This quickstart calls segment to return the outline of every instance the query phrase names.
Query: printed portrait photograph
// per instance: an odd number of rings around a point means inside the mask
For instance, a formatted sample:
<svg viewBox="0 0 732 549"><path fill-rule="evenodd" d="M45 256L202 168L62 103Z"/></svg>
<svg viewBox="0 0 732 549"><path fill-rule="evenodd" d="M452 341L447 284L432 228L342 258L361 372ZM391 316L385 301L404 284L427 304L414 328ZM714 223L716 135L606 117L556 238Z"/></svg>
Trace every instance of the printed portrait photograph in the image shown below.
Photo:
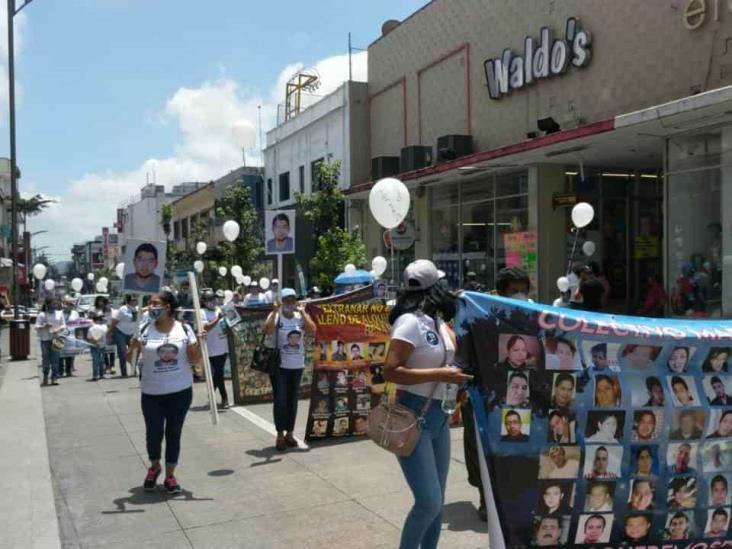
<svg viewBox="0 0 732 549"><path fill-rule="evenodd" d="M367 433L368 428L368 418L365 416L357 416L354 421L354 434L362 435Z"/></svg>
<svg viewBox="0 0 732 549"><path fill-rule="evenodd" d="M623 446L601 445L587 445L585 449L584 478L591 480L611 480L619 478L621 474L621 470L623 454Z"/></svg>
<svg viewBox="0 0 732 549"><path fill-rule="evenodd" d="M325 395L329 394L330 386L330 380L328 372L319 372L318 375L317 388L319 392Z"/></svg>
<svg viewBox="0 0 732 549"><path fill-rule="evenodd" d="M708 352L702 366L702 372L715 373L719 374L728 372L729 368L728 364L729 360L732 355L732 349L729 347L713 347Z"/></svg>
<svg viewBox="0 0 732 549"><path fill-rule="evenodd" d="M329 343L327 342L322 341L318 343L319 359L320 362L324 362L327 361L327 352L329 347Z"/></svg>
<svg viewBox="0 0 732 549"><path fill-rule="evenodd" d="M694 528L693 512L689 511L677 511L668 514L666 520L664 531L664 539L675 541L690 540L694 532Z"/></svg>
<svg viewBox="0 0 732 549"><path fill-rule="evenodd" d="M577 342L572 339L561 337L547 336L544 343L545 349L545 370L561 370L565 371L580 370L583 368L581 357L577 349Z"/></svg>
<svg viewBox="0 0 732 549"><path fill-rule="evenodd" d="M605 543L609 542L614 515L608 514L593 513L580 515L575 542L577 544L590 544Z"/></svg>
<svg viewBox="0 0 732 549"><path fill-rule="evenodd" d="M667 445L667 467L671 475L679 475L696 474L697 470L697 463L698 443L694 442L674 442Z"/></svg>
<svg viewBox="0 0 732 549"><path fill-rule="evenodd" d="M732 496L730 492L730 485L732 482L732 473L717 473L717 474L705 476L709 480L708 493L708 506L722 506L732 504Z"/></svg>
<svg viewBox="0 0 732 549"><path fill-rule="evenodd" d="M369 343L368 348L368 355L372 363L381 363L385 360L387 349L387 342L375 342L373 343Z"/></svg>
<svg viewBox="0 0 732 549"><path fill-rule="evenodd" d="M498 352L499 364L509 369L516 369L529 368L534 369L540 367L541 355L541 345L537 337L521 334L504 333L499 335L498 346Z"/></svg>
<svg viewBox="0 0 732 549"><path fill-rule="evenodd" d="M330 414L330 409L329 400L326 398L320 398L318 400L313 413L316 414Z"/></svg>
<svg viewBox="0 0 732 549"><path fill-rule="evenodd" d="M160 292L162 280L165 270L166 244L162 242L137 240L127 240L126 245L126 252L124 258L124 268L122 284L123 293L152 294Z"/></svg>
<svg viewBox="0 0 732 549"><path fill-rule="evenodd" d="M631 512L624 517L623 528L622 542L630 544L647 544L650 539L652 524L652 515L648 513Z"/></svg>
<svg viewBox="0 0 732 549"><path fill-rule="evenodd" d="M313 421L311 433L314 436L325 436L327 431L327 427L328 421L323 419L317 419Z"/></svg>
<svg viewBox="0 0 732 549"><path fill-rule="evenodd" d="M371 395L367 393L365 394L360 394L356 396L356 409L359 411L369 411L371 408Z"/></svg>
<svg viewBox="0 0 732 549"><path fill-rule="evenodd" d="M726 471L732 471L732 440L714 440L703 442L701 449L701 459L704 473L714 473Z"/></svg>
<svg viewBox="0 0 732 549"><path fill-rule="evenodd" d="M640 478L649 478L654 479L659 475L660 469L660 463L658 454L659 448L657 445L633 445L630 449L631 456L630 469L630 474L635 477Z"/></svg>
<svg viewBox="0 0 732 549"><path fill-rule="evenodd" d="M366 360L367 358L367 345L364 343L355 342L348 345L348 353L350 360L354 362Z"/></svg>
<svg viewBox="0 0 732 549"><path fill-rule="evenodd" d="M726 537L729 528L731 511L729 507L716 507L707 511L708 516L704 533L704 538L717 538Z"/></svg>
<svg viewBox="0 0 732 549"><path fill-rule="evenodd" d="M509 406L525 407L529 407L530 403L530 385L531 373L526 370L520 370L516 371L508 370L506 376L506 389L505 404Z"/></svg>
<svg viewBox="0 0 732 549"><path fill-rule="evenodd" d="M620 407L622 402L622 392L619 377L615 375L599 374L594 375L594 405L598 407L613 408Z"/></svg>
<svg viewBox="0 0 732 549"><path fill-rule="evenodd" d="M581 449L577 446L562 446L556 445L544 449L540 455L539 470L539 479L574 479L578 476L581 459Z"/></svg>
<svg viewBox="0 0 732 549"><path fill-rule="evenodd" d="M291 254L295 252L295 210L265 210L265 219L264 230L266 245L266 255Z"/></svg>
<svg viewBox="0 0 732 549"><path fill-rule="evenodd" d="M553 374L551 402L551 406L564 408L572 406L574 403L576 387L576 375L565 372Z"/></svg>
<svg viewBox="0 0 732 549"><path fill-rule="evenodd" d="M612 512L614 499L615 495L616 483L612 481L603 481L595 480L587 483L584 507L584 512L597 513Z"/></svg>
<svg viewBox="0 0 732 549"><path fill-rule="evenodd" d="M353 373L353 377L351 383L352 388L355 390L361 390L366 388L370 381L370 371L365 369L361 369Z"/></svg>
<svg viewBox="0 0 732 549"><path fill-rule="evenodd" d="M683 375L666 376L667 385L669 392L672 397L672 402L675 407L686 407L701 406L695 381L693 376Z"/></svg>
<svg viewBox="0 0 732 549"><path fill-rule="evenodd" d="M696 505L698 493L697 479L693 476L680 476L672 478L668 481L667 494L667 505L670 510L687 509L693 509Z"/></svg>
<svg viewBox="0 0 732 549"><path fill-rule="evenodd" d="M575 484L571 481L553 480L539 481L537 488L538 494L538 500L536 510L536 515L547 516L561 516L570 513L574 503L574 498Z"/></svg>
<svg viewBox="0 0 732 549"><path fill-rule="evenodd" d="M625 371L630 372L647 373L655 371L655 363L662 349L660 346L654 346L634 344L624 345L620 355L621 363L621 368Z"/></svg>
<svg viewBox="0 0 732 549"><path fill-rule="evenodd" d="M562 517L556 516L535 516L533 524L533 532L534 530L533 545L540 547L554 547L565 544L567 540L571 517L570 515Z"/></svg>
<svg viewBox="0 0 732 549"><path fill-rule="evenodd" d="M701 438L704 431L705 421L705 412L702 410L693 410L685 409L683 410L674 410L671 415L671 421L669 437L672 440L697 440Z"/></svg>
<svg viewBox="0 0 732 549"><path fill-rule="evenodd" d="M598 341L594 341L584 340L581 346L584 362L587 368L599 372L603 371L608 372L616 372L620 371L618 356L621 344L617 343L609 343Z"/></svg>
<svg viewBox="0 0 732 549"><path fill-rule="evenodd" d="M335 418L333 428L333 436L342 436L348 433L349 421L349 417L338 417L340 418Z"/></svg>
<svg viewBox="0 0 732 549"><path fill-rule="evenodd" d="M343 396L339 396L334 399L334 412L339 413L348 412L348 399L345 395Z"/></svg>
<svg viewBox="0 0 732 549"><path fill-rule="evenodd" d="M340 370L335 373L335 388L341 388L339 389L347 388L348 384L348 370Z"/></svg>
<svg viewBox="0 0 732 549"><path fill-rule="evenodd" d="M710 411L709 423L706 434L707 438L732 438L732 408L728 409L716 409Z"/></svg>
<svg viewBox="0 0 732 549"><path fill-rule="evenodd" d="M344 362L349 359L346 350L346 343L341 340L331 342L331 360L335 362Z"/></svg>
<svg viewBox="0 0 732 549"><path fill-rule="evenodd" d="M656 500L656 489L655 482L649 478L636 478L631 481L631 486L627 504L629 509L635 511L645 511L655 509L657 505Z"/></svg>
<svg viewBox="0 0 732 549"><path fill-rule="evenodd" d="M626 383L630 386L631 396L631 403L634 408L643 407L663 407L666 403L666 397L661 377L653 375L649 376L637 375L630 375L625 377Z"/></svg>
<svg viewBox="0 0 732 549"><path fill-rule="evenodd" d="M606 443L610 444L617 443L622 439L625 416L625 411L606 411L594 410L589 412L588 411L585 438L585 443Z"/></svg>
<svg viewBox="0 0 732 549"><path fill-rule="evenodd" d="M555 444L572 444L576 443L576 418L575 413L565 408L559 408L550 410L548 420L547 442Z"/></svg>
<svg viewBox="0 0 732 549"><path fill-rule="evenodd" d="M158 359L154 362L155 368L164 367L170 367L175 366L179 363L177 359L179 351L177 345L170 343L165 343L156 348L156 352Z"/></svg>
<svg viewBox="0 0 732 549"><path fill-rule="evenodd" d="M708 375L703 378L703 386L707 401L712 406L732 406L732 376L728 375L718 375Z"/></svg>
<svg viewBox="0 0 732 549"><path fill-rule="evenodd" d="M525 409L504 408L502 411L501 442L528 442L530 433L531 415L531 410Z"/></svg>
<svg viewBox="0 0 732 549"><path fill-rule="evenodd" d="M671 348L665 360L668 373L673 374L682 374L687 372L689 368L689 364L692 357L696 350L694 347L682 346L677 346L672 348Z"/></svg>

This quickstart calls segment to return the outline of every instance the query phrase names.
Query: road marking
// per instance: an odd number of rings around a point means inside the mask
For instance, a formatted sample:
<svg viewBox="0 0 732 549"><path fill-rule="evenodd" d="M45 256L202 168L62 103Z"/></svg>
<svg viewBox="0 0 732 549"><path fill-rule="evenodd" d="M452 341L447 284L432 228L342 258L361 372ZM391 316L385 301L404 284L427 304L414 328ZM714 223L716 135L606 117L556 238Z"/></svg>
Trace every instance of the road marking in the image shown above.
<svg viewBox="0 0 732 549"><path fill-rule="evenodd" d="M266 432L274 436L277 436L277 432L276 428L273 424L243 407L232 407L228 409L238 414ZM298 444L298 448L303 449L309 449L308 445L303 441L297 437L294 437Z"/></svg>

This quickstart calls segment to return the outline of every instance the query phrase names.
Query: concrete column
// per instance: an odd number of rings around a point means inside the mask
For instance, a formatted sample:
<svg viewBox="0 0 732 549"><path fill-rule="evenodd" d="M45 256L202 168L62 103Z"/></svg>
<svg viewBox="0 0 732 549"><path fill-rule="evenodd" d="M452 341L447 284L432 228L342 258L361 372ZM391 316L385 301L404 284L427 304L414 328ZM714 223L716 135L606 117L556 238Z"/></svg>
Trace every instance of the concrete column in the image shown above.
<svg viewBox="0 0 732 549"><path fill-rule="evenodd" d="M565 192L565 165L543 164L531 167L529 171L529 222L531 227L536 227L538 234L538 297L540 302L551 304L558 295L556 284L557 278L565 274L566 264L566 207L552 209L552 194Z"/></svg>
<svg viewBox="0 0 732 549"><path fill-rule="evenodd" d="M726 126L721 131L720 179L721 199L721 214L722 236L721 240L722 250L722 316L726 318L732 317L732 167L729 166L732 162L732 126Z"/></svg>

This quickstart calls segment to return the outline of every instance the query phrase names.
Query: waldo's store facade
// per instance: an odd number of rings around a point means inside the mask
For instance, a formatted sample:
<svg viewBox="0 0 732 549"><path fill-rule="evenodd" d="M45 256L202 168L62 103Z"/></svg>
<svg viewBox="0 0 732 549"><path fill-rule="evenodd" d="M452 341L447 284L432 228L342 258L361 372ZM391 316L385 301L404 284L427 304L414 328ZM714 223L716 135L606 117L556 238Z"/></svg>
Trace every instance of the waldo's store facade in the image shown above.
<svg viewBox="0 0 732 549"><path fill-rule="evenodd" d="M401 266L415 257L430 257L447 272L452 286L460 287L471 270L486 287L492 287L498 270L507 265L524 265L536 281L535 296L547 303L557 296L555 281L566 269L571 247L570 207L579 200L592 203L596 218L579 239L595 243L595 253L578 261L596 261L612 285L611 309L634 313L644 298L648 276L661 275L670 295L679 289L673 313L732 316L732 86L732 3L720 0L617 0L434 0L404 21L385 23L382 36L369 46L369 154L372 161L371 181L351 187L350 223L363 229L369 255L387 255L382 231L370 216L366 199L373 180L396 175L410 187L414 205L407 227L414 243L397 253Z"/></svg>

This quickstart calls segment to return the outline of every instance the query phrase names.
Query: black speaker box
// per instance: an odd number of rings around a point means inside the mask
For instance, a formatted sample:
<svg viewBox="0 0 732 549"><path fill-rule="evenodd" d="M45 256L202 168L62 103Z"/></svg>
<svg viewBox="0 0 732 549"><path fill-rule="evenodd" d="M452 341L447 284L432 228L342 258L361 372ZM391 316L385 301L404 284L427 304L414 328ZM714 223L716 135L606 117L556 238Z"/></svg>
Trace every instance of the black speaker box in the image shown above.
<svg viewBox="0 0 732 549"><path fill-rule="evenodd" d="M437 161L440 162L452 160L464 156L468 155L473 153L473 140L472 135L446 135L438 138L437 143Z"/></svg>
<svg viewBox="0 0 732 549"><path fill-rule="evenodd" d="M412 171L432 165L432 147L418 145L416 146L409 146L401 149L401 161L400 168L402 172L407 172Z"/></svg>
<svg viewBox="0 0 732 549"><path fill-rule="evenodd" d="M372 158L372 165L371 169L372 173L372 179L375 181L388 177L394 176L400 173L400 157L383 156Z"/></svg>

